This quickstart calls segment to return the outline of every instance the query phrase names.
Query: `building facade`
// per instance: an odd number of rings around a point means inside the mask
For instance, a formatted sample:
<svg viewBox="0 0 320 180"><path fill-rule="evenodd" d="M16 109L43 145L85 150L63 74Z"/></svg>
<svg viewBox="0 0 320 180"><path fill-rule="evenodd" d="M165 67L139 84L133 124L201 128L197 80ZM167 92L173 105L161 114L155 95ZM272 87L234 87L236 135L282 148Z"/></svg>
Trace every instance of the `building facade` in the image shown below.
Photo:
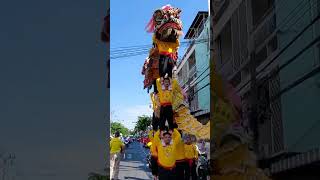
<svg viewBox="0 0 320 180"><path fill-rule="evenodd" d="M181 87L188 96L189 105L191 112L201 123L205 124L209 121L210 111L210 85L209 52L209 25L208 12L198 12L188 31L185 36L185 39L190 40L190 44L187 49L182 59L178 63L177 70L176 74Z"/></svg>
<svg viewBox="0 0 320 180"><path fill-rule="evenodd" d="M320 23L319 19L320 9L320 1L312 0L228 0L212 0L213 22L214 59L216 66L216 70L235 87L242 98L243 106L243 119L248 120L250 127L254 133L257 153L260 166L268 171L276 178L284 178L292 169L301 170L304 177L315 178L314 172L303 173L306 166L319 167L319 142L316 138L320 131L320 122L316 111L320 104L319 97L319 58L320 52L319 47Z"/></svg>

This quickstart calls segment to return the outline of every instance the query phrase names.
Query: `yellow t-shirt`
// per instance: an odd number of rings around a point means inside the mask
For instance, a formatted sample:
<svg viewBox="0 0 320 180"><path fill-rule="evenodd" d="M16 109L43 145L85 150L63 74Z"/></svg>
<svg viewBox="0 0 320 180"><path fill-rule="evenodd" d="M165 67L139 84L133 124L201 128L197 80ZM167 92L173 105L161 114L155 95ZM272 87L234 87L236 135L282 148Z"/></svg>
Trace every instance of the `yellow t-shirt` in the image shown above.
<svg viewBox="0 0 320 180"><path fill-rule="evenodd" d="M158 40L155 36L154 34L153 36L153 41L156 45L158 49L160 54L163 53L176 53L179 47L180 43L178 39L177 38L176 42L165 42Z"/></svg>
<svg viewBox="0 0 320 180"><path fill-rule="evenodd" d="M155 135L153 130L149 131L149 135L148 133L149 138L152 143L152 144L150 148L150 150L151 156L155 157L159 156L157 154L156 144L155 146L154 139L154 135Z"/></svg>
<svg viewBox="0 0 320 180"><path fill-rule="evenodd" d="M189 144L185 144L184 146L185 152L185 158L190 160L191 159L197 159L198 157L198 153L195 145L193 144L187 145Z"/></svg>
<svg viewBox="0 0 320 180"><path fill-rule="evenodd" d="M161 82L161 78L158 78L156 82L160 104L161 106L168 105L172 105L173 99L173 90L177 90L181 91L181 89L176 79L170 79L171 83L171 84L168 89L169 90L165 90L164 87Z"/></svg>
<svg viewBox="0 0 320 180"><path fill-rule="evenodd" d="M112 140L110 142L110 153L118 153L121 151L121 147L122 149L124 145L120 139L121 138L112 138Z"/></svg>
<svg viewBox="0 0 320 180"><path fill-rule="evenodd" d="M158 163L161 167L170 169L174 167L175 167L176 157L176 151L177 143L182 140L180 134L175 128L172 135L172 141L170 145L163 145L163 144L159 137L160 131L158 130L154 137L154 142L156 146L158 154Z"/></svg>
<svg viewBox="0 0 320 180"><path fill-rule="evenodd" d="M184 144L183 140L181 140L177 143L176 152L176 161L181 161L185 160L185 157Z"/></svg>
<svg viewBox="0 0 320 180"><path fill-rule="evenodd" d="M158 104L156 95L153 93L150 94L150 95L153 107L153 110L156 111L158 107Z"/></svg>

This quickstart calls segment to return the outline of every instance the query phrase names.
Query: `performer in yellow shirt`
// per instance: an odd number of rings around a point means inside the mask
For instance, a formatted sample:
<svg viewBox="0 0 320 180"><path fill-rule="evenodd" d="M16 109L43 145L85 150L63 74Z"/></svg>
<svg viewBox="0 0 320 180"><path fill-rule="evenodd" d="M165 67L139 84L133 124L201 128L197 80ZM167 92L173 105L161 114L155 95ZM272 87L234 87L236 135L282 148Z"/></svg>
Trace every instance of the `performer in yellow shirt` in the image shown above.
<svg viewBox="0 0 320 180"><path fill-rule="evenodd" d="M120 134L121 133L117 132L115 133L115 137L111 139L110 144L110 175L111 179L118 179L119 169L120 162L121 158L121 153L122 153L124 149L124 145L120 139Z"/></svg>
<svg viewBox="0 0 320 180"><path fill-rule="evenodd" d="M180 140L181 142L181 136L177 129L174 129L173 132L171 131L166 130L163 134L163 135L160 140L160 131L158 130L154 137L154 141L157 151L158 160L159 174L159 180L176 180L175 165L176 167L176 154L177 142L178 144Z"/></svg>
<svg viewBox="0 0 320 180"><path fill-rule="evenodd" d="M181 139L177 144L176 151L176 177L178 177L183 180L185 179L185 174L188 169L189 171L188 165L185 159L184 142L182 138ZM180 135L182 136L182 132L183 131L179 130Z"/></svg>
<svg viewBox="0 0 320 180"><path fill-rule="evenodd" d="M189 170L186 171L186 179L190 180L190 175L192 178L192 180L197 180L196 168L196 164L198 157L198 152L195 144L192 143L190 135L186 137L186 142L184 146L185 150L185 156L187 163L188 161Z"/></svg>
<svg viewBox="0 0 320 180"><path fill-rule="evenodd" d="M166 73L168 74L171 79L172 77L172 71L174 66L175 66L177 58L177 53L180 43L178 39L177 38L176 42L168 42L160 41L154 34L153 38L153 42L155 46L158 50L160 55L159 58L159 73L160 77L164 77Z"/></svg>
<svg viewBox="0 0 320 180"><path fill-rule="evenodd" d="M157 158L158 158L156 146L154 140L154 138L156 131L152 130L150 130L148 136L150 140L150 141L152 144L150 148L151 158L151 166L152 174L154 177L154 179L158 179L158 169Z"/></svg>
<svg viewBox="0 0 320 180"><path fill-rule="evenodd" d="M157 80L157 84L158 94L160 105L160 130L163 130L165 127L165 122L168 121L170 131L174 129L173 114L173 110L172 106L173 100L173 90L176 89L181 89L177 81L177 80L169 78L167 75L163 78L158 78Z"/></svg>
<svg viewBox="0 0 320 180"><path fill-rule="evenodd" d="M152 103L153 111L154 111L153 113L152 122L152 126L154 131L157 131L159 126L160 120L160 104L158 96L155 92L154 92L150 94Z"/></svg>

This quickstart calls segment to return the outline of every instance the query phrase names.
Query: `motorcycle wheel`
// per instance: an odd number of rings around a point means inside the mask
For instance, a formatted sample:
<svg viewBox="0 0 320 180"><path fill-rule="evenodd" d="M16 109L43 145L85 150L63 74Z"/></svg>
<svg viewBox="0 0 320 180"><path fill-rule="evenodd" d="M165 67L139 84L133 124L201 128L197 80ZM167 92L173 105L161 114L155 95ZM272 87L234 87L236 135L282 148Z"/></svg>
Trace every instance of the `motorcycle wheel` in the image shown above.
<svg viewBox="0 0 320 180"><path fill-rule="evenodd" d="M198 171L198 180L206 180L207 179L206 174L204 170L199 168Z"/></svg>

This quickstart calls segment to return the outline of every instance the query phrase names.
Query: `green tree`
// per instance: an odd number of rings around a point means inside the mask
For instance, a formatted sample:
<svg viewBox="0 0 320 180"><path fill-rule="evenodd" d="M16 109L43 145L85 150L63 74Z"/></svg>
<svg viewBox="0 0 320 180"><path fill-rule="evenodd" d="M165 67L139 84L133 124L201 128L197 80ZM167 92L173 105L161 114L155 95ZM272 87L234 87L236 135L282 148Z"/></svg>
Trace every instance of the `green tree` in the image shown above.
<svg viewBox="0 0 320 180"><path fill-rule="evenodd" d="M142 115L144 116L139 116L138 118L138 122L137 120L135 128L134 130L135 132L144 131L146 130L148 126L150 126L152 121L152 117L150 116Z"/></svg>
<svg viewBox="0 0 320 180"><path fill-rule="evenodd" d="M118 131L124 135L122 136L126 136L129 135L129 129L127 128L122 124L118 122L111 122L111 133L113 134L117 131Z"/></svg>
<svg viewBox="0 0 320 180"><path fill-rule="evenodd" d="M88 180L107 180L111 179L107 177L107 176L92 172L93 173L89 173L88 177L89 175Z"/></svg>

